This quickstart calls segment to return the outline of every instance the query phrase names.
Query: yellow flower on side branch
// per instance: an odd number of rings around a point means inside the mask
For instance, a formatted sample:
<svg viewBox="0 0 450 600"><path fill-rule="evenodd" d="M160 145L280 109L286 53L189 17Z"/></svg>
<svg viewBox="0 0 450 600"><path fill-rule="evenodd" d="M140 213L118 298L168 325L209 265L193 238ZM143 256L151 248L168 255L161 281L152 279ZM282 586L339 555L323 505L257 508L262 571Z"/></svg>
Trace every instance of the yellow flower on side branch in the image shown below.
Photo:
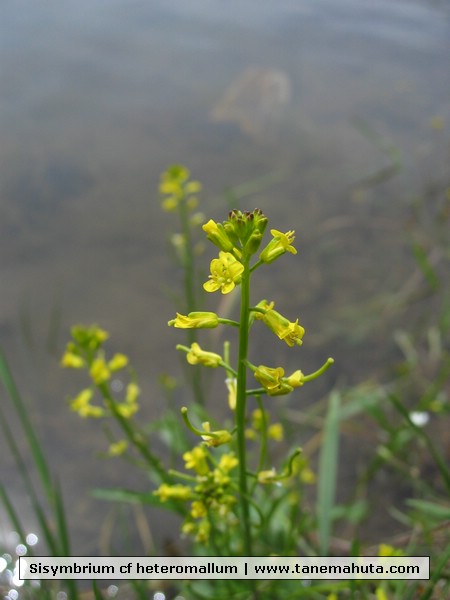
<svg viewBox="0 0 450 600"><path fill-rule="evenodd" d="M128 365L129 360L127 356L123 354L119 353L118 353L113 356L113 358L108 362L108 366L109 370L113 372L121 369Z"/></svg>
<svg viewBox="0 0 450 600"><path fill-rule="evenodd" d="M140 394L140 389L138 385L134 382L130 382L127 386L126 388L125 401L127 404L135 404Z"/></svg>
<svg viewBox="0 0 450 600"><path fill-rule="evenodd" d="M189 500L194 498L194 494L191 488L187 486L180 484L169 485L164 483L153 493L160 498L161 502L164 502L172 499L175 500Z"/></svg>
<svg viewBox="0 0 450 600"><path fill-rule="evenodd" d="M199 344L194 342L191 346L186 356L188 363L192 365L201 364L205 366L214 368L219 366L222 362L222 357L215 353L202 350Z"/></svg>
<svg viewBox="0 0 450 600"><path fill-rule="evenodd" d="M272 234L273 238L260 254L260 260L265 263L271 263L284 253L288 252L295 255L298 251L290 244L295 240L294 231L287 231L285 234L273 228L270 232Z"/></svg>
<svg viewBox="0 0 450 600"><path fill-rule="evenodd" d="M214 447L225 444L229 443L231 441L232 437L231 433L227 430L222 430L210 431L210 422L203 422L202 425L204 430L201 436L207 446Z"/></svg>
<svg viewBox="0 0 450 600"><path fill-rule="evenodd" d="M112 457L121 456L127 450L128 446L128 442L125 440L120 440L118 441L110 444L108 451L108 455Z"/></svg>
<svg viewBox="0 0 450 600"><path fill-rule="evenodd" d="M261 319L268 328L276 334L278 338L284 341L288 346L292 347L295 345L302 345L302 341L305 331L303 327L298 324L298 319L294 322L290 322L289 320L273 309L270 309L265 312Z"/></svg>
<svg viewBox="0 0 450 600"><path fill-rule="evenodd" d="M196 311L195 312L191 312L187 315L183 315L179 313L176 313L176 318L169 321L167 325L177 328L185 329L196 328L216 328L219 324L219 318L217 314L212 312Z"/></svg>
<svg viewBox="0 0 450 600"><path fill-rule="evenodd" d="M86 363L82 357L68 350L64 354L61 360L61 366L68 368L75 368L79 369L84 367Z"/></svg>
<svg viewBox="0 0 450 600"><path fill-rule="evenodd" d="M299 387L303 384L304 377L300 370L296 371L290 377L284 377L284 370L282 367L272 368L262 365L255 367L249 363L248 363L254 374L255 379L260 383L267 392L269 396L273 396L284 395L292 392L294 388Z"/></svg>
<svg viewBox="0 0 450 600"><path fill-rule="evenodd" d="M77 413L80 417L85 418L99 418L105 416L105 410L101 407L90 404L94 393L91 387L83 390L71 401L70 406L71 410Z"/></svg>

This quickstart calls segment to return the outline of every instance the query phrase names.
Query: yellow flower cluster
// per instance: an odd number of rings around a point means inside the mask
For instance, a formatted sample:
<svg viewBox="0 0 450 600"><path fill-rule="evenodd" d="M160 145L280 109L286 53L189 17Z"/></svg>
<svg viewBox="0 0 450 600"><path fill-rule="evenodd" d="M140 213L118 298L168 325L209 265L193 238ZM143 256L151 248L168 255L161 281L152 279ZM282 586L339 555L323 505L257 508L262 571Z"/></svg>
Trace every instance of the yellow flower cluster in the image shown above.
<svg viewBox="0 0 450 600"><path fill-rule="evenodd" d="M215 462L204 445L200 445L183 454L186 469L194 472L195 476L179 475L185 479L191 479L191 485L163 483L154 493L163 502L173 500L190 501L190 511L182 526L182 532L195 537L196 541L207 544L210 531L210 522L209 515L213 514L220 519L223 527L235 520L232 509L236 501L233 491L230 473L239 463L233 452L222 454L218 463Z"/></svg>
<svg viewBox="0 0 450 600"><path fill-rule="evenodd" d="M181 201L185 200L189 209L193 210L197 207L198 201L196 195L201 189L201 184L197 181L189 181L190 173L186 167L179 165L173 165L166 170L161 176L159 188L160 193L163 197L162 202L162 208L167 212L173 212L177 210Z"/></svg>
<svg viewBox="0 0 450 600"><path fill-rule="evenodd" d="M109 384L112 374L122 370L130 364L127 356L121 353L114 354L110 360L106 359L103 345L109 336L107 332L95 325L88 326L77 326L72 328L72 341L68 343L66 350L61 360L62 367L79 369L86 368L91 380L91 386L82 390L77 396L70 401L70 408L82 418L98 418L109 416L113 410L121 417L127 419L134 415L139 408L138 399L141 392L136 382L132 380L126 385L124 397L121 402L115 400L110 390ZM108 455L120 455L124 450L123 443L111 444ZM103 397L104 406L92 404L96 389Z"/></svg>

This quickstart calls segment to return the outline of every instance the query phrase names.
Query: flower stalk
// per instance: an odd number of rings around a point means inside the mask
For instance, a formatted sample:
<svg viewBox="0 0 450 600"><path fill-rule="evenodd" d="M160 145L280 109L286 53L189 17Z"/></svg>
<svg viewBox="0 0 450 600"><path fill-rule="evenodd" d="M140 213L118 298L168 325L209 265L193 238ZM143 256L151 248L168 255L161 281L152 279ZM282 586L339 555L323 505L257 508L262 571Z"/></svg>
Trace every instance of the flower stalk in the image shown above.
<svg viewBox="0 0 450 600"><path fill-rule="evenodd" d="M247 475L246 445L245 434L247 387L247 368L246 364L248 351L248 343L249 329L248 325L249 313L250 287L249 256L244 262L244 270L241 282L241 296L240 319L237 388L235 419L237 431L237 451L239 463L239 476L240 504L242 516L244 537L244 548L246 556L252 556L252 548L249 505L248 498Z"/></svg>

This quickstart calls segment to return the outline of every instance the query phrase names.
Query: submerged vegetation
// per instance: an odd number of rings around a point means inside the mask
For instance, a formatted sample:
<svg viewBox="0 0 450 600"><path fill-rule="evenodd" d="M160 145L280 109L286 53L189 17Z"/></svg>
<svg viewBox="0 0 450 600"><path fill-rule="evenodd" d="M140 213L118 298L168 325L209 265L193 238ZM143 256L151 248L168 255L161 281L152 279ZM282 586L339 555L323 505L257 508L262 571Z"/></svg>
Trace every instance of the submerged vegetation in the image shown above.
<svg viewBox="0 0 450 600"><path fill-rule="evenodd" d="M174 317L167 323L186 337L176 346L184 362L183 398L178 404L168 397L166 414L148 425L139 420L141 389L129 357L110 348L110 334L97 325L75 325L60 364L85 376L81 390L69 400L70 409L84 419L95 419L106 436L105 455L143 472L141 489L96 489L94 495L110 502L134 503L177 514L180 531L173 534L172 552L193 556L431 556L431 580L339 580L230 580L175 582L165 590L158 582L130 582L125 597L146 598L157 590L167 598L232 598L241 599L304 598L318 600L437 600L450 594L450 471L448 458L450 297L441 266L449 263L450 192L444 189L438 210L431 217L425 204L416 205L410 243L417 274L389 305L389 311L409 310L417 325L390 333L402 356L380 379L363 381L347 389L338 383L306 407L301 401L302 387L325 373L335 360L325 356L314 372L305 375L300 362L292 372L277 359L286 352L297 357L304 341L307 352L308 326L296 316L285 316L278 297L279 277L269 299L252 298L254 276L270 279L280 261L301 260L300 245L294 231L278 231L275 213L267 234L269 218L260 211L233 209L222 223L198 213L200 183L191 179L187 168L175 164L162 175L160 184L161 208L179 218L179 230L170 237L172 252L182 274L183 294ZM0 412L3 434L20 472L41 532L40 554L71 555L63 499L4 356L0 356L0 376L29 447L25 454L10 429L7 413ZM35 550L6 489L0 486L0 501L17 538L14 548L2 548L0 591L8 598L67 598L76 600L84 595L75 581L66 581L64 591L42 581L37 590L30 584L19 587L13 569L18 554ZM343 495L340 483L344 453L339 450L350 439L360 455L354 458L354 488ZM93 582L90 594L95 600L122 596L120 587ZM202 275L204 237L218 250L207 277ZM214 295L233 300L210 311L205 298ZM263 365L257 355L262 339L270 341L263 354L278 358ZM173 397L174 379L162 377L163 391ZM220 371L223 383L216 389L207 374ZM363 334L369 342L371 323L365 321ZM381 525L380 512L391 517L390 525ZM167 548L155 548L157 555L167 554ZM34 469L24 457L32 455Z"/></svg>

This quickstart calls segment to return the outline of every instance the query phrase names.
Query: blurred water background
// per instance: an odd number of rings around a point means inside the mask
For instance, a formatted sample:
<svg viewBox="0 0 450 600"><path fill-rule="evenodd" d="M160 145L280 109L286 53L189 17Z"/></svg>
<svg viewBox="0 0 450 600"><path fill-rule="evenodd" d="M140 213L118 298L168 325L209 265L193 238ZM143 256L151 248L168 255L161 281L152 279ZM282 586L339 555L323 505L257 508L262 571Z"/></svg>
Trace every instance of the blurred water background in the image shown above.
<svg viewBox="0 0 450 600"><path fill-rule="evenodd" d="M96 322L111 332L114 349L128 354L139 373L143 394L142 420L158 415L164 403L157 378L163 373L179 374L180 369L174 346L181 338L165 325L177 308L168 300L167 289L179 286L179 274L167 257L167 239L173 219L161 211L156 192L160 172L173 162L185 163L204 185L200 206L209 218L224 220L228 207L223 192L232 186L270 176L241 208L261 207L278 230L296 229L299 258L281 261L269 281L258 278L256 296L275 298L283 314L300 317L307 331L304 346L295 358L281 347L272 359L309 372L331 354L338 364L323 385L302 390L302 401L309 402L334 384L351 385L382 372L397 355L391 333L412 317L396 307L417 272L408 238L413 224L411 209L419 200L425 204L424 228L434 209L434 200L449 186L450 128L450 6L447 1L385 0L231 0L225 3L218 0L88 0L45 2L4 0L0 10L0 278L0 340L63 487L72 529L74 554L96 553L105 504L89 497L90 488L100 485L145 489L145 483L114 461L91 458L106 447L96 423L84 423L67 409L66 396L79 390L80 381L59 369L58 362L71 324ZM2 474L26 524L30 509L16 478L14 462L0 442ZM214 252L211 248L204 257L205 269Z"/></svg>

